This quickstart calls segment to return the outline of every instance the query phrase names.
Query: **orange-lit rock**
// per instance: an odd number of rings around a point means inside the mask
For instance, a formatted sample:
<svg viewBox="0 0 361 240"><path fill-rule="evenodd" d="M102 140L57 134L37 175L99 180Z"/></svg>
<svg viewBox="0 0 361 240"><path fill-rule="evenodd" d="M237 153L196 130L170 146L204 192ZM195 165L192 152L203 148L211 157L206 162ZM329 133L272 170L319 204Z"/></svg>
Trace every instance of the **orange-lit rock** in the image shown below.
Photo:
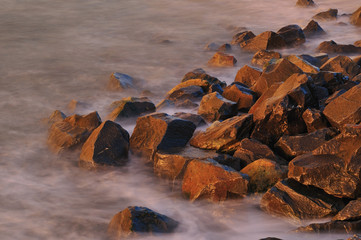
<svg viewBox="0 0 361 240"><path fill-rule="evenodd" d="M208 61L208 65L214 67L232 67L235 65L237 61L235 57L221 52L216 52L213 57Z"/></svg>
<svg viewBox="0 0 361 240"><path fill-rule="evenodd" d="M239 69L235 78L234 82L238 82L243 84L249 87L252 87L256 82L260 76L262 72L257 69L252 67L245 65L240 69Z"/></svg>

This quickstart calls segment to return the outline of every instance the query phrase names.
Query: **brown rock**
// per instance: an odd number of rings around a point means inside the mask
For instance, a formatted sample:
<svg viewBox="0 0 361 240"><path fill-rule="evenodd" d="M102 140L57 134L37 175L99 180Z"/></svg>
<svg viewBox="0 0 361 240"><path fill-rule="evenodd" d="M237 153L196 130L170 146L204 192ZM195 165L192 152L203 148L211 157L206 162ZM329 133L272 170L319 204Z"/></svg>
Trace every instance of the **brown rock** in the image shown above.
<svg viewBox="0 0 361 240"><path fill-rule="evenodd" d="M196 103L188 99L178 100L174 101L167 99L165 99L156 105L156 108L158 112L159 112L164 109L172 109L176 108L187 109L195 109L199 107L200 106Z"/></svg>
<svg viewBox="0 0 361 240"><path fill-rule="evenodd" d="M220 45L214 42L210 42L209 44L208 42L204 48L205 50L210 51L217 51L217 50L220 46Z"/></svg>
<svg viewBox="0 0 361 240"><path fill-rule="evenodd" d="M251 61L252 64L258 66L263 67L267 65L272 59L279 59L281 58L281 54L277 52L273 51L265 50L261 50L257 52L256 52Z"/></svg>
<svg viewBox="0 0 361 240"><path fill-rule="evenodd" d="M314 4L313 0L298 0L296 4L296 6L301 7L313 7L315 6L315 2Z"/></svg>
<svg viewBox="0 0 361 240"><path fill-rule="evenodd" d="M55 123L58 122L59 122L63 121L66 117L66 115L62 112L59 110L55 110L49 117L48 119L45 119L45 122L50 126Z"/></svg>
<svg viewBox="0 0 361 240"><path fill-rule="evenodd" d="M348 82L348 77L347 77L340 73L335 72L321 71L319 73L315 74L310 74L316 85L321 86L327 88L330 94L333 94L334 92L339 90L343 88L344 84Z"/></svg>
<svg viewBox="0 0 361 240"><path fill-rule="evenodd" d="M206 120L210 122L217 120L223 120L233 116L237 114L237 103L228 100L222 97L218 92L214 92L206 95L203 97L200 103L200 106L198 110L198 114L200 115Z"/></svg>
<svg viewBox="0 0 361 240"><path fill-rule="evenodd" d="M277 34L284 38L285 41L287 46L293 47L298 46L304 43L305 41L305 36L300 26L296 25L288 25L278 30Z"/></svg>
<svg viewBox="0 0 361 240"><path fill-rule="evenodd" d="M310 133L315 131L319 129L326 128L327 126L327 121L321 111L316 109L311 109L309 108L302 113L302 117L307 127L307 131Z"/></svg>
<svg viewBox="0 0 361 240"><path fill-rule="evenodd" d="M124 165L127 161L129 146L129 133L118 124L111 121L106 121L94 130L82 147L79 164L86 167L93 168L99 165L111 165L115 166Z"/></svg>
<svg viewBox="0 0 361 240"><path fill-rule="evenodd" d="M339 72L347 76L351 79L355 76L361 73L361 67L354 62L349 57L345 56L336 56L336 57L329 59L326 63L321 66L321 71L326 71Z"/></svg>
<svg viewBox="0 0 361 240"><path fill-rule="evenodd" d="M346 45L342 44L338 44L332 40L330 41L325 41L321 43L320 44L317 48L316 50L319 52L326 53L361 53L361 47L357 47L351 44Z"/></svg>
<svg viewBox="0 0 361 240"><path fill-rule="evenodd" d="M304 34L307 38L321 35L326 34L326 33L318 23L317 21L311 20L303 30Z"/></svg>
<svg viewBox="0 0 361 240"><path fill-rule="evenodd" d="M337 215L332 218L333 221L348 221L361 220L361 200L359 199L351 201L337 214Z"/></svg>
<svg viewBox="0 0 361 240"><path fill-rule="evenodd" d="M115 72L111 74L107 87L108 90L115 91L120 91L125 89L134 88L134 79L130 76L126 74L117 72Z"/></svg>
<svg viewBox="0 0 361 240"><path fill-rule="evenodd" d="M197 127L201 126L206 125L206 123L204 119L199 115L190 113L181 112L177 112L173 114L174 117L193 122L196 126Z"/></svg>
<svg viewBox="0 0 361 240"><path fill-rule="evenodd" d="M361 40L359 40L353 43L355 44L352 45L359 47L361 47Z"/></svg>
<svg viewBox="0 0 361 240"><path fill-rule="evenodd" d="M267 31L260 34L255 37L240 43L240 47L246 50L251 51L267 50L280 49L286 47L286 43L283 37L282 37L276 33L271 31Z"/></svg>
<svg viewBox="0 0 361 240"><path fill-rule="evenodd" d="M78 101L74 99L73 100L72 99L68 105L67 104L67 109L72 113L82 110L86 109L90 107L90 104L86 103L87 102Z"/></svg>
<svg viewBox="0 0 361 240"><path fill-rule="evenodd" d="M361 228L361 220L357 220L359 221L332 221L324 223L314 223L309 225L305 227L301 227L296 230L296 232L308 232L323 233L327 232L338 233L349 233L358 232ZM348 238L351 239L360 239L358 238Z"/></svg>
<svg viewBox="0 0 361 240"><path fill-rule="evenodd" d="M250 89L235 82L235 83L225 88L223 93L222 96L229 100L237 103L237 106L238 110L244 110L248 111L251 106L255 103L256 98L256 94L251 90Z"/></svg>
<svg viewBox="0 0 361 240"><path fill-rule="evenodd" d="M236 76L234 81L237 82L241 83L249 87L252 87L256 82L261 75L261 71L258 70L258 69L251 67L247 65L244 65L243 67L239 69Z"/></svg>
<svg viewBox="0 0 361 240"><path fill-rule="evenodd" d="M207 84L208 88L206 89L203 90L208 90L209 86L211 84L218 84L222 86L223 86L227 85L223 82L222 82L216 78L209 75L202 69L200 68L196 69L195 69L191 72L187 72L189 73L185 74L181 82L185 82L189 80L196 79L205 80L209 83L208 86ZM201 84L197 86L201 86L204 88L206 85L204 83ZM185 85L182 85L183 86L177 88L185 87ZM188 85L186 85L186 86L190 86Z"/></svg>
<svg viewBox="0 0 361 240"><path fill-rule="evenodd" d="M182 191L190 200L195 201L193 200L207 199L216 202L223 201L230 198L243 196L247 193L248 187L248 176L239 173L230 168L211 160L194 160L189 163L183 179L182 187Z"/></svg>
<svg viewBox="0 0 361 240"><path fill-rule="evenodd" d="M114 121L119 121L126 120L126 119L138 117L145 114L151 113L155 111L155 106L148 98L144 97L140 98L134 97L129 97L127 98L123 98L122 100L118 101L112 103L112 107L114 107L114 110L108 115L107 119Z"/></svg>
<svg viewBox="0 0 361 240"><path fill-rule="evenodd" d="M183 88L185 88L191 86L197 86L202 87L203 91L205 92L209 92L211 85L208 80L198 79L191 79L184 81L172 88L166 95L166 96L170 96L175 92Z"/></svg>
<svg viewBox="0 0 361 240"><path fill-rule="evenodd" d="M190 86L184 87L176 90L174 91L170 94L166 96L166 99L169 100L176 102L187 100L194 101L199 101L205 94L202 87L200 86L192 85Z"/></svg>
<svg viewBox="0 0 361 240"><path fill-rule="evenodd" d="M351 23L358 26L361 26L361 7L359 8L351 15L350 20Z"/></svg>
<svg viewBox="0 0 361 240"><path fill-rule="evenodd" d="M236 149L236 150L233 155L234 157L239 158L246 162L249 164L259 159L268 159L277 162L279 161L279 159L267 145L263 144L258 141L254 139L244 138L239 144Z"/></svg>
<svg viewBox="0 0 361 240"><path fill-rule="evenodd" d="M226 43L224 44L222 44L217 50L217 51L224 52L231 52L232 50L232 48L230 44Z"/></svg>
<svg viewBox="0 0 361 240"><path fill-rule="evenodd" d="M305 73L315 73L315 74L319 72L320 70L319 68L313 65L307 61L295 55L290 55L286 57L287 60L294 64L298 67Z"/></svg>
<svg viewBox="0 0 361 240"><path fill-rule="evenodd" d="M233 67L237 61L234 56L228 55L221 52L216 52L213 57L208 61L208 65L212 67Z"/></svg>
<svg viewBox="0 0 361 240"><path fill-rule="evenodd" d="M243 31L239 33L237 33L237 34L233 36L231 43L233 45L237 45L241 43L250 39L254 38L256 36L252 33L254 32L248 31Z"/></svg>
<svg viewBox="0 0 361 240"><path fill-rule="evenodd" d="M313 16L312 18L316 20L336 20L337 18L338 10L336 9L330 9L327 11L321 12Z"/></svg>

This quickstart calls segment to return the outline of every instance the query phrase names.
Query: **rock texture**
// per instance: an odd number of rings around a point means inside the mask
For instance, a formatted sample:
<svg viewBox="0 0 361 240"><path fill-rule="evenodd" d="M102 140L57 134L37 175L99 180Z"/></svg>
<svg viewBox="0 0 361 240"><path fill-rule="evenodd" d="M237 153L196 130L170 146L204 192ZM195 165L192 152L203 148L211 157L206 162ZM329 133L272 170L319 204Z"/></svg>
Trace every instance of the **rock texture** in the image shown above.
<svg viewBox="0 0 361 240"><path fill-rule="evenodd" d="M302 115L302 117L307 127L307 131L310 133L315 131L319 129L326 128L327 126L327 121L321 111L316 109L313 109L307 108Z"/></svg>
<svg viewBox="0 0 361 240"><path fill-rule="evenodd" d="M323 29L318 23L317 21L311 20L303 30L304 33L307 38L322 35L327 33L323 30Z"/></svg>
<svg viewBox="0 0 361 240"><path fill-rule="evenodd" d="M247 86L248 87L252 87L256 82L260 76L261 76L262 72L255 68L251 67L247 65L245 65L240 69L239 69L235 78L234 82L238 82L243 84Z"/></svg>
<svg viewBox="0 0 361 240"><path fill-rule="evenodd" d="M313 7L315 6L315 2L314 4L313 0L298 0L296 4L296 6L301 7Z"/></svg>
<svg viewBox="0 0 361 240"><path fill-rule="evenodd" d="M313 19L318 20L336 20L337 18L338 10L336 9L329 9L329 10L322 12L319 13L313 16Z"/></svg>
<svg viewBox="0 0 361 240"><path fill-rule="evenodd" d="M287 46L292 47L298 46L304 43L305 41L305 36L300 26L296 25L288 25L278 30L277 34L278 34L282 37L283 37Z"/></svg>
<svg viewBox="0 0 361 240"><path fill-rule="evenodd" d="M279 160L277 156L274 153L267 145L263 144L258 141L254 139L244 138L243 140L239 142L233 155L234 157L239 158L243 161L249 164L259 159L267 159L278 162Z"/></svg>
<svg viewBox="0 0 361 240"><path fill-rule="evenodd" d="M129 98L124 98L120 101L119 101L112 103L112 107L113 105L115 107L113 111L109 114L107 118L110 120L115 121L120 121L125 120L130 118L134 118L145 114L151 113L155 111L155 106L148 98L144 97L140 98L134 97L127 97Z"/></svg>
<svg viewBox="0 0 361 240"><path fill-rule="evenodd" d="M252 64L256 66L264 67L265 66L273 59L279 59L281 58L281 54L277 52L273 51L265 50L261 50L257 52L256 52L251 61Z"/></svg>
<svg viewBox="0 0 361 240"><path fill-rule="evenodd" d="M237 33L237 34L233 36L231 43L233 45L238 45L245 41L246 41L255 37L256 36L252 33L254 32L248 31L241 31L243 32Z"/></svg>
<svg viewBox="0 0 361 240"><path fill-rule="evenodd" d="M208 61L208 65L214 67L232 67L235 65L237 61L235 57L221 52L216 52L213 57Z"/></svg>
<svg viewBox="0 0 361 240"><path fill-rule="evenodd" d="M359 8L351 15L350 20L351 23L358 26L361 26L361 7Z"/></svg>
<svg viewBox="0 0 361 240"><path fill-rule="evenodd" d="M200 115L206 120L210 122L217 120L223 120L233 116L237 114L237 103L235 102L230 101L222 97L218 92L214 92L206 95L202 98L198 111L199 116Z"/></svg>
<svg viewBox="0 0 361 240"><path fill-rule="evenodd" d="M330 59L319 68L323 71L339 72L340 73L347 76L351 79L355 76L361 73L361 67L354 62L353 63L352 59L346 56L337 56Z"/></svg>
<svg viewBox="0 0 361 240"><path fill-rule="evenodd" d="M321 43L320 44L317 48L316 50L319 52L326 53L361 53L361 47L358 47L351 44L346 44L348 45L342 44L337 44L335 41L331 40L332 41L325 41Z"/></svg>
<svg viewBox="0 0 361 240"><path fill-rule="evenodd" d="M239 110L243 110L248 111L250 107L254 104L256 99L256 95L253 91L246 87L241 84L235 83L225 88L223 93L222 96L229 100L237 103L237 109Z"/></svg>
<svg viewBox="0 0 361 240"><path fill-rule="evenodd" d="M276 49L280 49L286 47L286 43L284 39L281 36L274 32L270 31L267 31L260 34L255 37L245 41L241 42L240 45L241 48L249 51L270 50Z"/></svg>

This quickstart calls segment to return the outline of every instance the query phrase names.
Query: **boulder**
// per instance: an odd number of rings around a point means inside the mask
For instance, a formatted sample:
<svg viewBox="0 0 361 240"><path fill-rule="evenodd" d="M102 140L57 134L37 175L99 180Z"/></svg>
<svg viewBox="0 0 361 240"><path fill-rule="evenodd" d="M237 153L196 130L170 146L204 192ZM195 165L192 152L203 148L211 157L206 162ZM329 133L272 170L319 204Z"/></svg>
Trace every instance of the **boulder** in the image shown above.
<svg viewBox="0 0 361 240"><path fill-rule="evenodd" d="M327 121L321 111L313 108L312 109L308 108L309 109L306 109L302 115L302 117L306 125L307 129L308 132L310 133L315 131L319 129L326 128L327 126Z"/></svg>
<svg viewBox="0 0 361 240"><path fill-rule="evenodd" d="M55 123L58 122L59 122L63 121L66 117L66 115L62 112L59 110L55 110L49 117L48 119L45 119L45 121L48 125L49 126L50 126Z"/></svg>
<svg viewBox="0 0 361 240"><path fill-rule="evenodd" d="M50 149L56 153L69 149L70 150L79 147L83 143L84 143L91 133L96 128L101 124L101 120L97 112L93 112L89 114L80 116L76 114L68 117L61 121L55 122L49 129L47 142Z"/></svg>
<svg viewBox="0 0 361 240"><path fill-rule="evenodd" d="M286 26L281 28L277 33L278 34L282 37L283 37L285 42L287 46L292 47L298 46L304 43L305 41L305 36L300 26L296 25L288 25Z"/></svg>
<svg viewBox="0 0 361 240"><path fill-rule="evenodd" d="M296 6L301 7L315 7L315 2L314 4L313 0L298 0L296 4Z"/></svg>
<svg viewBox="0 0 361 240"><path fill-rule="evenodd" d="M346 56L337 56L330 59L319 68L323 71L339 72L340 73L347 76L351 79L355 76L361 73L361 67L354 62L353 63L352 59Z"/></svg>
<svg viewBox="0 0 361 240"><path fill-rule="evenodd" d="M279 59L281 58L281 54L277 52L273 51L265 50L258 50L260 51L256 52L251 61L252 64L256 66L264 67L265 66L273 59Z"/></svg>
<svg viewBox="0 0 361 240"><path fill-rule="evenodd" d="M218 52L214 54L212 58L208 61L208 65L212 67L233 67L236 63L237 61L235 57L221 52Z"/></svg>
<svg viewBox="0 0 361 240"><path fill-rule="evenodd" d="M319 13L313 16L312 18L316 20L336 20L337 18L338 10L336 9L329 9L329 10L322 12Z"/></svg>
<svg viewBox="0 0 361 240"><path fill-rule="evenodd" d="M297 56L308 62L317 67L321 67L323 64L329 60L328 54L326 53L319 53L314 55L302 54Z"/></svg>
<svg viewBox="0 0 361 240"><path fill-rule="evenodd" d="M326 53L361 53L361 47L358 47L351 44L346 44L348 45L342 44L338 44L334 41L333 40L329 41L325 41L319 44L319 45L316 50L319 52Z"/></svg>
<svg viewBox="0 0 361 240"><path fill-rule="evenodd" d="M268 159L259 159L249 164L241 170L241 173L247 174L249 177L249 192L264 192L274 185L279 181L286 177L287 174L285 170L281 168L281 166L275 162Z"/></svg>
<svg viewBox="0 0 361 240"><path fill-rule="evenodd" d="M205 94L202 87L200 86L194 85L190 85L192 86L188 86L181 88L180 88L174 91L170 94L166 96L166 99L169 100L176 102L187 100L194 101L199 101Z"/></svg>
<svg viewBox="0 0 361 240"><path fill-rule="evenodd" d="M230 198L239 197L243 197L248 192L248 176L240 173L229 167L222 165L211 159L205 160L194 160L189 163L183 178L182 189L183 194L192 201L196 200L205 199L215 202L223 201Z"/></svg>
<svg viewBox="0 0 361 240"><path fill-rule="evenodd" d="M183 109L195 109L199 107L200 106L196 103L188 99L179 100L175 100L175 101L167 99L163 99L161 102L156 105L156 108L158 112L159 112L164 109L172 109L176 108Z"/></svg>
<svg viewBox="0 0 361 240"><path fill-rule="evenodd" d="M99 127L94 130L84 144L81 151L79 165L87 167L92 168L96 167L100 165L111 165L115 166L124 165L127 161L128 154L129 148L129 133L118 124L108 120L102 123Z"/></svg>
<svg viewBox="0 0 361 240"><path fill-rule="evenodd" d="M194 70L185 74L181 82L185 82L189 80L196 79L205 80L210 84L221 84L219 85L223 86L227 85L223 82L222 82L216 78L209 75L202 69L200 68L196 69L194 69ZM204 87L205 84L203 83L202 85L198 85ZM208 89L203 89L206 90ZM188 84L187 86L189 86ZM183 86L184 88L184 85Z"/></svg>
<svg viewBox="0 0 361 240"><path fill-rule="evenodd" d="M357 200L350 201L345 207L332 218L333 221L350 221L361 220L361 199L357 199Z"/></svg>
<svg viewBox="0 0 361 240"><path fill-rule="evenodd" d="M235 78L234 82L238 82L243 84L247 86L248 87L252 87L256 82L261 75L262 72L255 68L251 67L247 65L244 65L243 67L239 69Z"/></svg>
<svg viewBox="0 0 361 240"><path fill-rule="evenodd" d="M342 89L345 83L348 82L348 77L347 77L340 73L335 72L323 71L318 72L320 73L314 74L310 74L313 80L315 85L324 87L328 90L330 94L332 94L336 91Z"/></svg>
<svg viewBox="0 0 361 240"><path fill-rule="evenodd" d="M190 141L190 144L195 147L212 150L217 150L227 147L225 146L231 145L240 140L248 136L253 124L252 118L252 114L243 114L243 115L230 118L225 120L221 122L215 122L203 132L196 132L194 136Z"/></svg>
<svg viewBox="0 0 361 240"><path fill-rule="evenodd" d="M222 96L227 99L231 101L236 102L238 110L243 110L248 111L251 106L255 103L256 98L256 94L251 90L250 89L235 82L235 83L225 88L223 93Z"/></svg>
<svg viewBox="0 0 361 240"><path fill-rule="evenodd" d="M237 103L235 102L230 101L222 97L218 92L214 92L206 95L202 98L198 111L199 116L200 115L206 120L210 122L217 120L223 120L233 116L237 114Z"/></svg>
<svg viewBox="0 0 361 240"><path fill-rule="evenodd" d="M357 26L361 26L361 7L359 8L351 15L350 20L351 23Z"/></svg>
<svg viewBox="0 0 361 240"><path fill-rule="evenodd" d="M126 74L117 72L113 72L115 73L112 73L108 82L107 89L113 91L121 91L127 89L134 88L134 79L130 76Z"/></svg>
<svg viewBox="0 0 361 240"><path fill-rule="evenodd" d="M356 57L355 57L352 59L355 63L361 67L361 55ZM361 48L361 45L360 46Z"/></svg>
<svg viewBox="0 0 361 240"><path fill-rule="evenodd" d="M355 44L352 45L359 47L361 47L361 40L359 40L353 43Z"/></svg>
<svg viewBox="0 0 361 240"><path fill-rule="evenodd" d="M314 223L309 225L305 227L301 227L296 230L296 232L307 232L324 233L328 232L337 233L349 233L360 232L361 226L361 220L357 220L355 221L331 221L324 223ZM348 238L351 239L360 239L358 238Z"/></svg>
<svg viewBox="0 0 361 240"><path fill-rule="evenodd" d="M185 120L187 120L193 122L196 126L197 127L201 126L206 125L206 123L204 119L199 115L190 113L181 112L177 112L172 115L172 116Z"/></svg>
<svg viewBox="0 0 361 240"><path fill-rule="evenodd" d="M260 34L255 37L240 43L240 47L245 50L250 51L268 50L279 49L286 47L286 43L282 36L274 32L270 31L267 31Z"/></svg>
<svg viewBox="0 0 361 240"><path fill-rule="evenodd" d="M167 92L166 96L170 96L175 92L181 89L186 88L192 86L198 86L202 88L204 92L209 92L211 88L211 85L208 80L198 79L190 79L185 81L184 81L174 87L169 91Z"/></svg>
<svg viewBox="0 0 361 240"><path fill-rule="evenodd" d="M317 188L312 186L306 186L292 179L286 179L277 183L264 194L261 200L261 208L268 213L279 216L284 216L296 219L302 219L321 218L335 215L340 210L343 208L344 204L342 200L332 196Z"/></svg>
<svg viewBox="0 0 361 240"><path fill-rule="evenodd" d="M231 52L232 50L232 48L230 44L226 43L224 44L222 44L217 50L217 51L224 52Z"/></svg>
<svg viewBox="0 0 361 240"><path fill-rule="evenodd" d="M313 65L306 60L305 60L298 56L294 55L290 55L286 57L287 60L294 64L298 67L305 73L312 73L317 74L320 70L319 68Z"/></svg>
<svg viewBox="0 0 361 240"><path fill-rule="evenodd" d="M108 115L107 119L114 121L119 121L126 120L130 118L134 118L138 117L142 115L151 113L155 111L155 105L146 97L139 98L135 97L127 97L119 101L113 102L111 106L113 108L112 112Z"/></svg>
<svg viewBox="0 0 361 240"><path fill-rule="evenodd" d="M163 113L155 113L140 117L136 120L136 125L130 139L130 149L134 152L148 157L152 156L155 150L168 150L179 147L184 147L192 136L194 131L196 127L195 124L190 121L185 120L173 117L167 114Z"/></svg>
<svg viewBox="0 0 361 240"><path fill-rule="evenodd" d="M116 240L121 239L128 237L134 237L137 235L148 233L170 233L175 230L179 223L171 218L153 211L149 208L136 206L130 206L113 216L108 226L107 232L110 239Z"/></svg>
<svg viewBox="0 0 361 240"><path fill-rule="evenodd" d="M317 36L326 34L326 33L320 25L316 21L312 20L311 20L303 30L304 34L307 38Z"/></svg>
<svg viewBox="0 0 361 240"><path fill-rule="evenodd" d="M243 42L253 38L256 36L252 33L254 32L248 31L243 31L239 33L237 33L237 34L233 36L231 43L233 45L238 45Z"/></svg>

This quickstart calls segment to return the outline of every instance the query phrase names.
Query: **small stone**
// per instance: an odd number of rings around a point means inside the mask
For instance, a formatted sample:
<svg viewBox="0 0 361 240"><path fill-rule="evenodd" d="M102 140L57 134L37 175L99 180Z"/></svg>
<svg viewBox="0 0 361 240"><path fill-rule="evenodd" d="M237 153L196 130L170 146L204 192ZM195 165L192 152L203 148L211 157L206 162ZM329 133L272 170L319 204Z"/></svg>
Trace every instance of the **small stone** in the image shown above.
<svg viewBox="0 0 361 240"><path fill-rule="evenodd" d="M252 33L254 32L248 31L242 31L244 32L237 33L237 34L233 36L231 43L233 45L238 45L243 42L253 38L256 36Z"/></svg>
<svg viewBox="0 0 361 240"><path fill-rule="evenodd" d="M233 67L236 63L237 61L235 57L230 55L225 54L221 52L218 52L208 61L208 65L212 67Z"/></svg>
<svg viewBox="0 0 361 240"><path fill-rule="evenodd" d="M107 87L108 90L115 91L119 91L131 88L134 88L134 78L126 74L117 72L115 72L111 74Z"/></svg>
<svg viewBox="0 0 361 240"><path fill-rule="evenodd" d="M151 113L155 111L155 106L148 98L144 97L140 98L134 97L130 97L126 98L123 98L123 99L119 101L113 102L111 106L113 106L114 110L108 115L107 119L114 121L120 121L125 120L130 118L134 118L138 117L142 115Z"/></svg>
<svg viewBox="0 0 361 240"><path fill-rule="evenodd" d="M336 9L330 9L327 11L321 12L313 16L312 18L316 20L336 20L337 18L338 10Z"/></svg>

